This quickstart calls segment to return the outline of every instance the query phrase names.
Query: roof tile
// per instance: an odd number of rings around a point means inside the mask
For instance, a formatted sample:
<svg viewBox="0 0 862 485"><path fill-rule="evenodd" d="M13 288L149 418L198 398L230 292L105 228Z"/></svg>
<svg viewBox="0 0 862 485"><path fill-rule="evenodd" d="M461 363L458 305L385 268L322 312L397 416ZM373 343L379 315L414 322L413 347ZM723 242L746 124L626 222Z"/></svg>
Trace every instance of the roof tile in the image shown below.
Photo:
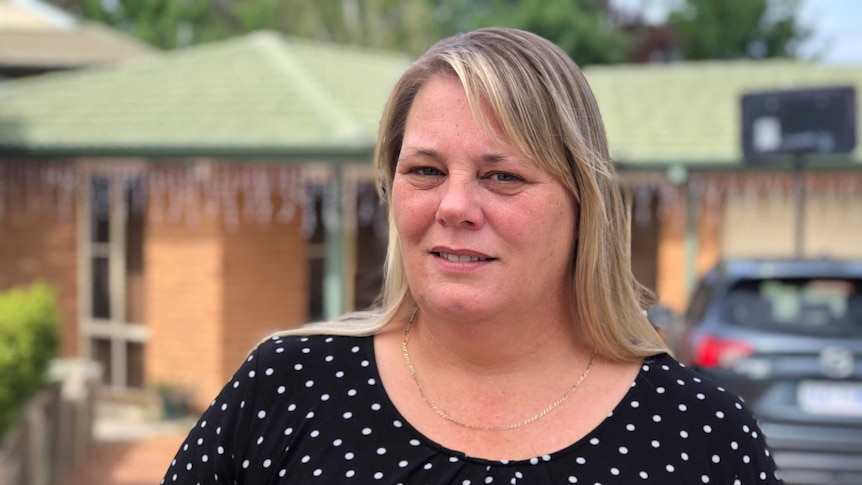
<svg viewBox="0 0 862 485"><path fill-rule="evenodd" d="M741 163L742 151L740 138L741 96L746 92L846 85L853 85L862 93L862 66L827 66L808 62L771 60L770 61L690 62L674 64L649 64L587 67L584 72L598 100L606 127L612 154L615 160L630 164L656 164ZM857 139L862 140L862 118L858 114L859 107L857 103ZM853 157L858 161L862 153L858 146Z"/></svg>
<svg viewBox="0 0 862 485"><path fill-rule="evenodd" d="M269 152L288 154L295 151L372 152L380 116L390 89L411 60L404 55L290 39L271 32L262 32L227 41L203 45L131 64L49 75L6 83L0 92L0 150L53 153L96 149L101 153L195 152L204 155L217 155L217 151L253 155L264 148Z"/></svg>

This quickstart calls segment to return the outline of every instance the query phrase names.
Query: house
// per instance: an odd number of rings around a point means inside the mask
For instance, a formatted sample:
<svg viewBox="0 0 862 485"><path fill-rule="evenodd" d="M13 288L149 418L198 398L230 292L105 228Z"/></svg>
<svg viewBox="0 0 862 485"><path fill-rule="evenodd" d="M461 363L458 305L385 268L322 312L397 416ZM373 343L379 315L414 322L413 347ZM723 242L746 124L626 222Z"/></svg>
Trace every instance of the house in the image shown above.
<svg viewBox="0 0 862 485"><path fill-rule="evenodd" d="M410 60L398 54L290 39L268 31L179 51L141 61L12 81L0 86L0 290L41 278L57 287L63 317L62 354L90 356L101 363L110 389L130 390L159 386L189 390L197 407L207 405L249 350L269 333L370 305L378 290L386 236L385 221L372 184L371 161L380 116L388 93Z"/></svg>
<svg viewBox="0 0 862 485"><path fill-rule="evenodd" d="M271 332L370 305L378 289L387 228L372 185L371 160L377 125L387 94L410 60L402 56L357 48L310 43L262 31L242 38L160 55L145 60L10 82L0 86L0 290L40 278L58 287L64 320L63 353L93 357L104 365L106 383L115 390L167 386L190 390L197 407L206 405L254 343ZM698 275L723 256L862 256L862 164L858 149L847 157L806 157L807 171L799 178L788 161L756 165L744 160L740 144L740 95L751 91L837 85L862 86L862 68L782 61L743 61L589 67L584 71L597 96L631 216L633 271L671 309L682 311ZM803 201L801 223L797 223L793 203ZM805 187L804 199L796 198L797 187Z"/></svg>
<svg viewBox="0 0 862 485"><path fill-rule="evenodd" d="M156 55L158 51L145 44L94 22L80 20L49 4L38 0L0 0L0 80L36 75L61 70L76 69L96 65L103 65Z"/></svg>
<svg viewBox="0 0 862 485"><path fill-rule="evenodd" d="M722 257L825 257L861 259L862 251L862 148L841 156L805 155L801 160L806 168L797 175L795 160L785 159L756 163L744 158L741 139L741 98L745 93L794 89L849 86L862 94L862 66L829 66L806 62L767 60L597 66L584 69L603 114L612 153L631 208L633 268L640 281L655 290L663 304L678 312L683 311L697 278ZM856 105L856 140L862 140L862 118Z"/></svg>

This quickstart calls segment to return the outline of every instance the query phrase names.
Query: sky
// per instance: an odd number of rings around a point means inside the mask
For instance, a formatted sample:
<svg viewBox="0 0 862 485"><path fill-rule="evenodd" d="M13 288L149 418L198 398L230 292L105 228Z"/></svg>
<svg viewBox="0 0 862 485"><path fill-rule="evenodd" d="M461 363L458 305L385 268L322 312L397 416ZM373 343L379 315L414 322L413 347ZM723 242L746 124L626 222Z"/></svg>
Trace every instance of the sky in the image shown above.
<svg viewBox="0 0 862 485"><path fill-rule="evenodd" d="M862 0L804 0L800 15L801 20L806 24L814 28L813 38L805 48L812 49L825 49L821 58L824 62L839 64L855 64L862 65L862 23Z"/></svg>
<svg viewBox="0 0 862 485"><path fill-rule="evenodd" d="M803 24L813 29L813 35L801 49L801 53L807 57L817 54L820 61L829 64L845 65L849 64L862 65L862 0L801 0L800 19ZM625 9L641 9L649 21L660 22L666 14L669 4L673 4L675 0L612 0L612 2Z"/></svg>

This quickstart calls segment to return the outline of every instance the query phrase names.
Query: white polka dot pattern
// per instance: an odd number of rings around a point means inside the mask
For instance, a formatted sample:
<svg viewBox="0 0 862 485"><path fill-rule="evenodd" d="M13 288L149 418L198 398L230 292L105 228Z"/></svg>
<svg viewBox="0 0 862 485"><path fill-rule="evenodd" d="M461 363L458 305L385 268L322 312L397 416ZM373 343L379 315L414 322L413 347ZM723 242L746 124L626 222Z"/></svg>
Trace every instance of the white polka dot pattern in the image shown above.
<svg viewBox="0 0 862 485"><path fill-rule="evenodd" d="M557 483L604 484L728 483L751 484L781 484L761 431L745 406L734 394L719 388L664 354L646 360L625 398L601 425L579 441L555 453L524 460L491 461L467 456L434 443L414 429L396 410L381 385L373 350L373 337L312 336L275 338L262 343L248 358L190 432L162 480L162 485L224 484L228 485L289 484L542 484Z"/></svg>

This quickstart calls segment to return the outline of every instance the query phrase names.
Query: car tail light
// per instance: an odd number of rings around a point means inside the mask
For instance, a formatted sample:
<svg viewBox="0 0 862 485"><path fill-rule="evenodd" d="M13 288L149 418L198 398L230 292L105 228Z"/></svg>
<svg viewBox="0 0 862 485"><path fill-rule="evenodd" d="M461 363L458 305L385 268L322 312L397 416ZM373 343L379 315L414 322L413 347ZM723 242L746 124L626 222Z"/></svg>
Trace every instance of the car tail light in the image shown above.
<svg viewBox="0 0 862 485"><path fill-rule="evenodd" d="M740 340L718 338L713 336L708 335L700 338L695 345L694 360L695 365L704 368L714 368L718 367L725 368L730 367L752 354L754 351L753 347L747 342Z"/></svg>

